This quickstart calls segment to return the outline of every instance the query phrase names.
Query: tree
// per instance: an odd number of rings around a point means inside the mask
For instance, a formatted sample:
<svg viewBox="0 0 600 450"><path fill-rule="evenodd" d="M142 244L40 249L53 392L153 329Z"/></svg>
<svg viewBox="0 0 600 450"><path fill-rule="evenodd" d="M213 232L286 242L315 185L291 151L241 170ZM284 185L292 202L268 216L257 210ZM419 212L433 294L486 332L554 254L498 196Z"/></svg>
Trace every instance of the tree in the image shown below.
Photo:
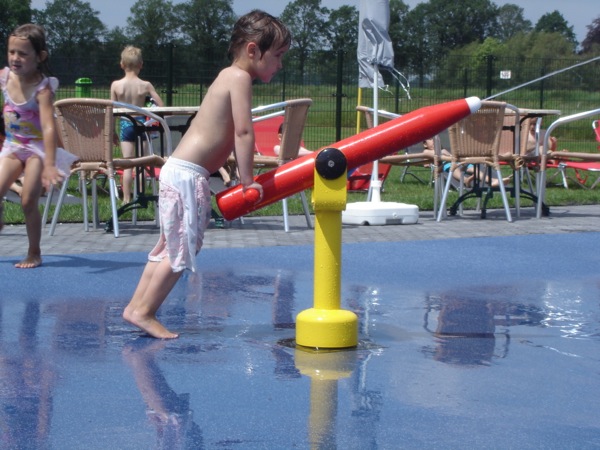
<svg viewBox="0 0 600 450"><path fill-rule="evenodd" d="M20 24L31 22L32 11L30 5L31 4L30 0L0 0L0 37L1 41L0 48L1 55L6 55L6 51L7 39L11 32Z"/></svg>
<svg viewBox="0 0 600 450"><path fill-rule="evenodd" d="M303 79L306 62L311 52L322 48L325 37L324 29L329 12L327 8L321 7L321 0L294 0L286 6L281 16L281 20L289 27L293 38L293 46L290 57L296 57L300 75Z"/></svg>
<svg viewBox="0 0 600 450"><path fill-rule="evenodd" d="M102 49L101 43L106 32L106 28L99 18L99 12L92 9L89 3L78 0L56 0L47 2L44 10L34 12L33 20L44 27L46 31L50 56L50 67L60 67L62 73L59 77L61 84L69 84L79 77L86 76L95 71L97 58Z"/></svg>
<svg viewBox="0 0 600 450"><path fill-rule="evenodd" d="M225 59L229 43L230 34L236 19L232 6L232 0L193 0L189 2L176 6L176 14L181 18L181 30L183 41L190 44L190 55L185 60L193 59L196 64L199 60L206 70L202 77L203 81L212 81L216 74L216 70L220 68Z"/></svg>
<svg viewBox="0 0 600 450"><path fill-rule="evenodd" d="M174 42L178 35L177 31L181 23L175 13L172 1L168 0L137 0L130 10L131 15L128 17L126 31L132 42L142 49L145 55L157 55L161 54L160 49L166 45Z"/></svg>
<svg viewBox="0 0 600 450"><path fill-rule="evenodd" d="M490 78L490 74L494 78L490 71L491 69L495 75L495 62L504 51L506 45L496 38L488 37L482 42L476 41L451 51L447 57L443 59L443 66L437 73L438 82L443 85L452 85L459 86L467 83L471 86L477 86L481 88L493 87L488 85Z"/></svg>
<svg viewBox="0 0 600 450"><path fill-rule="evenodd" d="M548 61L556 60L560 58L567 58L573 56L573 45L572 41L564 36L564 34L555 32L535 32L530 35L528 57L533 58L539 58Z"/></svg>
<svg viewBox="0 0 600 450"><path fill-rule="evenodd" d="M56 0L47 2L44 11L35 11L35 18L38 23L44 26L46 30L49 50L62 57L73 58L91 54L96 49L106 33L106 28L99 18L99 12L92 9L90 3L79 0Z"/></svg>
<svg viewBox="0 0 600 450"><path fill-rule="evenodd" d="M356 53L356 49L358 42L358 21L359 17L358 10L353 6L344 5L339 8L330 11L328 20L326 21L325 34L329 48L335 52L342 51L346 53Z"/></svg>
<svg viewBox="0 0 600 450"><path fill-rule="evenodd" d="M524 10L519 5L507 3L498 8L496 21L497 25L492 32L492 36L503 42L505 42L518 33L528 33L533 29L531 21L524 18Z"/></svg>
<svg viewBox="0 0 600 450"><path fill-rule="evenodd" d="M594 47L600 48L600 15L589 25L587 27L588 31L584 40L582 43L582 52L585 53L592 52Z"/></svg>
<svg viewBox="0 0 600 450"><path fill-rule="evenodd" d="M569 26L568 23L560 13L559 11L555 10L555 11L542 15L535 26L534 31L538 32L555 33L559 33L573 44L573 52L578 44L575 34L573 30L573 26Z"/></svg>
<svg viewBox="0 0 600 450"><path fill-rule="evenodd" d="M461 47L476 41L482 42L486 37L491 36L495 23L497 12L495 5L489 0L466 0L459 2L455 0L431 0L427 3L418 4L415 10L419 10L418 15L422 20L421 25L424 29L424 42L429 48L434 59L438 59L447 54L450 50Z"/></svg>
<svg viewBox="0 0 600 450"><path fill-rule="evenodd" d="M123 28L118 26L108 31L105 37L105 44L103 47L103 53L108 61L109 60L115 69L120 71L119 63L120 61L120 55L122 51L130 42ZM109 67L103 67L108 72L110 72Z"/></svg>
<svg viewBox="0 0 600 450"><path fill-rule="evenodd" d="M324 26L324 35L322 48L316 51L311 51L310 58L313 60L319 61L317 70L311 74L311 79L317 83L330 84L335 85L341 61L341 67L345 67L356 64L356 53L358 42L358 10L353 6L344 5L337 9L331 10ZM294 64L287 64L295 57L293 49L290 56L286 58L286 67L294 67ZM354 79L345 79L343 83L353 83ZM352 72L343 71L344 75Z"/></svg>
<svg viewBox="0 0 600 450"><path fill-rule="evenodd" d="M119 52L113 51L112 54L120 54L124 47L129 44L130 41L122 27L117 26L107 32L105 36L106 46L107 47L111 46L113 49Z"/></svg>
<svg viewBox="0 0 600 450"><path fill-rule="evenodd" d="M419 32L421 27L412 25L409 15L409 7L401 0L390 0L390 21L388 33L392 42L394 53L394 61L395 67L399 69L414 66L413 61L421 55L423 36Z"/></svg>

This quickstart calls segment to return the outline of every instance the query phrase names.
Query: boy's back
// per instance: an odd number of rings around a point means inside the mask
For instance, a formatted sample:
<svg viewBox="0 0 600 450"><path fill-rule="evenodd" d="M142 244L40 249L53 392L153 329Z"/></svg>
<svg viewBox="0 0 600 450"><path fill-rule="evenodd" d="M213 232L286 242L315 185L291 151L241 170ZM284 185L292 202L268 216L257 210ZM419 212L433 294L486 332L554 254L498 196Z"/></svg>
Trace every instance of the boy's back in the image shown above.
<svg viewBox="0 0 600 450"><path fill-rule="evenodd" d="M111 85L111 100L132 104L139 107L144 107L148 96L154 99L155 103L159 106L164 106L162 100L151 83L139 78L139 74L142 68L143 64L142 54L140 49L132 46L128 46L122 51L120 64L125 73L123 78L113 82Z"/></svg>
<svg viewBox="0 0 600 450"><path fill-rule="evenodd" d="M156 94L153 95L154 89L151 83L140 79L138 76L133 73L128 72L125 77L112 83L111 88L111 100L132 104L141 107L145 106L146 98L148 95L156 100Z"/></svg>
<svg viewBox="0 0 600 450"><path fill-rule="evenodd" d="M251 110L251 96L252 80L248 73L233 66L222 70L209 88L189 128L174 152L173 156L193 163L202 166L212 173L224 164L230 154L237 148L252 156L254 148L254 139Z"/></svg>

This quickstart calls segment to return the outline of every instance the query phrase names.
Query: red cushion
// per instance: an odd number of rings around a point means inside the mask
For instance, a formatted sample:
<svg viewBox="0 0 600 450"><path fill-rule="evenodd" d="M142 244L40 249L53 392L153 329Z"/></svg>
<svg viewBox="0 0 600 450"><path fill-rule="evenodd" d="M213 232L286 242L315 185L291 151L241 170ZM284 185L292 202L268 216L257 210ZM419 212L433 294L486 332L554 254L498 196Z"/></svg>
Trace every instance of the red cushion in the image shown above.
<svg viewBox="0 0 600 450"><path fill-rule="evenodd" d="M255 140L255 149L258 154L265 156L276 156L273 150L275 145L279 145L278 130L284 119L283 116L277 116L262 121L254 122Z"/></svg>

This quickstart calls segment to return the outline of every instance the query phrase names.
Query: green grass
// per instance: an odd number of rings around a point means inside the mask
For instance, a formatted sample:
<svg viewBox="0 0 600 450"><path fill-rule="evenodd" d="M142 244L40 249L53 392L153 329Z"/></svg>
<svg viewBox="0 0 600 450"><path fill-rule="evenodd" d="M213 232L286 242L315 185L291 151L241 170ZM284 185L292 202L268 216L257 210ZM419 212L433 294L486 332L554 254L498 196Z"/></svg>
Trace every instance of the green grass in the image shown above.
<svg viewBox="0 0 600 450"><path fill-rule="evenodd" d="M313 104L310 108L303 136L307 148L315 150L336 142L336 100L332 95L336 87L327 84L319 85L296 85L288 84L285 88L285 99L307 97L313 99ZM539 89L535 87L531 89L520 89L499 99L523 108L561 109L562 116L596 108L600 100L600 91L548 89L544 91L545 102L541 105ZM395 92L380 91L378 99L380 109L405 113L422 107L445 102L466 96L486 97L485 89L471 89L465 93L462 89L450 88L421 88L412 86L410 101L401 91L397 96ZM344 84L342 88L343 96L340 113L341 127L340 132L342 139L356 133L356 106L359 102L357 85ZM590 125L591 120L574 122L560 126L554 131L560 143L571 150L571 142L587 142L591 151L595 151L594 135ZM276 84L257 84L253 90L253 106L265 105L283 100L282 94ZM199 106L198 84L176 85L177 94L173 96L173 106ZM98 98L110 98L109 86L94 85L93 95ZM372 89L363 89L361 104L372 105ZM57 93L57 99L73 96L73 92L60 88ZM544 118L543 128L547 128L555 117Z"/></svg>
<svg viewBox="0 0 600 450"><path fill-rule="evenodd" d="M430 175L430 169L422 167L412 167L409 172L413 174L405 176L404 181L400 182L402 168L393 166L384 184L381 196L382 201L399 202L418 205L421 211L431 211L433 207L433 188L428 183ZM549 180L547 184L546 197L546 205L553 206L599 204L598 187L594 190L584 189L571 182L569 190L562 188L560 176L551 177L557 172L552 169L548 172ZM61 211L60 222L83 222L82 206L74 204L65 204ZM19 204L5 202L5 224L21 224L25 221ZM106 192L99 191L99 209L100 219L103 223L111 217L110 200ZM250 216L278 216L282 214L281 202L276 202L250 214ZM290 214L303 214L302 206L299 195L294 195L288 201ZM154 220L154 208L152 204L148 209L138 209L138 221ZM366 201L366 192L356 193L350 192L348 196L348 202ZM503 208L500 196L496 193L488 205L488 209ZM70 182L68 192L74 195L78 195L76 183L73 178ZM476 200L470 200L465 203L465 208L472 209L476 207ZM458 194L452 190L448 200L448 206L457 198ZM534 203L521 197L523 207L532 207ZM131 212L124 214L122 220L127 221L131 219ZM588 187L593 181L593 173L587 180ZM416 177L423 179L425 183L419 181ZM310 190L307 195L310 204ZM514 205L512 197L509 202ZM89 201L91 202L91 192Z"/></svg>

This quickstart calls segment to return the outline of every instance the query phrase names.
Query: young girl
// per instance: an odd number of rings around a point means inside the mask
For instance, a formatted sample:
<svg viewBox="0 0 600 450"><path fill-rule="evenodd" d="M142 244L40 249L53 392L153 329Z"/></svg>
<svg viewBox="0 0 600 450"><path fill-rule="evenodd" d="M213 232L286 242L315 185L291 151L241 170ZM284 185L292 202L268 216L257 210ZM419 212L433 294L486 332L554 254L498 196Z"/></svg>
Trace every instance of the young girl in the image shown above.
<svg viewBox="0 0 600 450"><path fill-rule="evenodd" d="M8 66L0 71L0 83L4 99L4 107L3 112L6 137L0 152L0 199L4 197L11 185L23 174L21 197L29 243L27 257L14 265L19 268L34 268L42 263L40 244L41 234L41 216L38 204L43 189L62 180L62 176L55 164L57 138L55 128L53 104L54 93L58 86L58 79L46 77L48 54L44 30L37 25L28 24L17 27L10 35L8 41ZM3 226L3 204L0 200L0 230Z"/></svg>
<svg viewBox="0 0 600 450"><path fill-rule="evenodd" d="M267 83L282 67L282 59L291 42L291 35L283 23L265 12L254 10L240 18L235 24L230 42L229 53L232 64L220 72L208 90L197 114L176 149L161 170L159 204L161 230L158 244L150 253L148 262L130 302L123 312L124 319L156 338L175 338L179 336L165 328L156 318L157 311L185 269L195 271L195 258L202 245L205 228L210 220L211 204L208 176L223 166L231 152L235 151L243 191L253 188L259 191L259 202L262 197L262 186L253 181L253 167L254 137L251 112L252 100L252 83L255 78Z"/></svg>

